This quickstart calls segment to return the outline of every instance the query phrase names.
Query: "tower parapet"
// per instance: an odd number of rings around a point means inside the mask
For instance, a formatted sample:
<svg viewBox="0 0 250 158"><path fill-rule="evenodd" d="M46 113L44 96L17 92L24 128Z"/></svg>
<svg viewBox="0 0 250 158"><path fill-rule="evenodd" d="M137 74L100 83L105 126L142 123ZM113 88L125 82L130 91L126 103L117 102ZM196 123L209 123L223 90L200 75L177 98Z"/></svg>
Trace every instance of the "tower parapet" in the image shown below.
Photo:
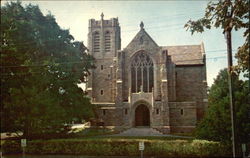
<svg viewBox="0 0 250 158"><path fill-rule="evenodd" d="M104 15L102 12L101 16L101 20L90 19L89 22L89 27L97 27L97 28L102 26L105 27L119 27L119 25L118 18L112 18L108 20L104 20Z"/></svg>
<svg viewBox="0 0 250 158"><path fill-rule="evenodd" d="M103 20L103 26L105 27L109 26L107 27L115 27L119 26L118 18L112 18L108 20ZM101 27L101 20L90 19L89 22L89 27L98 27L96 28Z"/></svg>

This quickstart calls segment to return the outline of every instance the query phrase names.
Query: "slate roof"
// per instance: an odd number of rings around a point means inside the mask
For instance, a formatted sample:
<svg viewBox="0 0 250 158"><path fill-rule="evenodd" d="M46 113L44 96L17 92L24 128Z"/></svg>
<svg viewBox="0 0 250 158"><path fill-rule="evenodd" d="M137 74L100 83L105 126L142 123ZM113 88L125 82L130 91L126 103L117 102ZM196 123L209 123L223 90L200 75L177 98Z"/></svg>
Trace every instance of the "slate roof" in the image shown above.
<svg viewBox="0 0 250 158"><path fill-rule="evenodd" d="M197 65L204 64L204 60L203 60L205 53L203 49L203 44L199 45L189 45L171 46L164 46L163 45L162 50L167 50L169 55L171 56L173 62L177 65Z"/></svg>

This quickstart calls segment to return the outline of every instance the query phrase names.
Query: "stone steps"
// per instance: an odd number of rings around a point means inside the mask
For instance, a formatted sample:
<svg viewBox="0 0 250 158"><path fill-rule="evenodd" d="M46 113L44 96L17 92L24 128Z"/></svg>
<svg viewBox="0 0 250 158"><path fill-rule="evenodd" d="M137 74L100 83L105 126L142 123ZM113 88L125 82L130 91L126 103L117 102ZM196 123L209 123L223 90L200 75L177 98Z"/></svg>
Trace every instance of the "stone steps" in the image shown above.
<svg viewBox="0 0 250 158"><path fill-rule="evenodd" d="M161 136L165 135L156 130L152 128L148 127L139 127L137 128L131 128L122 132L119 134L116 135L118 136Z"/></svg>

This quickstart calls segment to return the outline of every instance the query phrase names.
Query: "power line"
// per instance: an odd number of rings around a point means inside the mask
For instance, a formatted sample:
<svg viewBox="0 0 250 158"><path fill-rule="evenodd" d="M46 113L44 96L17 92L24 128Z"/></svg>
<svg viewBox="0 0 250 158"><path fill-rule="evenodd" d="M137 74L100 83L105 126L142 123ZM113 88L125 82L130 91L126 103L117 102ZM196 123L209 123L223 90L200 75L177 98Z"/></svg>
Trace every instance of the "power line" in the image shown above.
<svg viewBox="0 0 250 158"><path fill-rule="evenodd" d="M54 65L45 64L47 65L26 65L28 66L24 65L18 65L20 66L16 65L4 66L0 66L1 68L6 67L41 67L52 66ZM52 64L78 64L76 63L80 64L80 63L84 64L84 62L75 61L73 62L56 62Z"/></svg>
<svg viewBox="0 0 250 158"><path fill-rule="evenodd" d="M1 75L13 76L16 75L22 75L33 74L44 73L44 71L42 72L37 72L21 73L16 73L12 72L8 73L1 73ZM198 59L183 60L176 60L174 61L175 63L179 62L194 61L203 61L203 58L196 58ZM226 58L226 56L217 56L219 57L214 57L206 58L206 60L210 60L214 59L213 60L215 59ZM158 62L154 64L160 65L161 64L165 64L161 62ZM72 71L72 69L64 69L64 71ZM84 70L76 70L74 72L73 70L73 74L75 72L79 72ZM12 74L9 73L14 73Z"/></svg>
<svg viewBox="0 0 250 158"><path fill-rule="evenodd" d="M65 44L73 44L71 43L66 43L71 41L73 40L68 41L60 39L51 39L49 40L35 40L31 42L30 41L28 42L16 42L14 43L16 44L12 43L5 45L7 44L3 44L3 46L18 46L29 45L38 43L41 44L45 44L45 42L61 41L62 42ZM160 26L155 26L147 28L147 29L151 30L150 29L158 28L165 29L170 29L170 27L177 26L182 26L182 24L180 23L176 24L175 24ZM130 32L132 33L139 30L137 29L132 29L130 30L122 31L122 33L125 32L127 33ZM183 27L179 27L175 29L181 28ZM160 28L163 27L165 28ZM10 42L12 42L11 40Z"/></svg>
<svg viewBox="0 0 250 158"><path fill-rule="evenodd" d="M61 41L65 44L74 44L72 43L67 43L68 41L66 43L66 40L58 39L51 39L47 40L33 40L32 42L28 41L30 42L16 42L19 44L14 44L10 43L8 46L12 46L25 45L36 44L34 43L44 44L44 42L59 41ZM3 44L3 46L7 46L6 44ZM72 41L71 39L70 41ZM12 42L11 40L10 42Z"/></svg>
<svg viewBox="0 0 250 158"><path fill-rule="evenodd" d="M52 65L47 64L45 65L14 65L4 66L0 66L1 68L5 68L20 67L25 67L23 68L28 67L39 67L54 66ZM61 65L66 64L84 64L83 60L82 62L78 61L72 61L68 62L56 62L52 64L63 64ZM188 55L190 54L173 54L169 56L175 57L178 56L183 56ZM227 51L225 50L213 50L211 51L206 51L206 53L209 52L218 52ZM212 57L212 58L216 58L217 57ZM210 58L206 58L206 59L210 59ZM236 51L235 49L234 51ZM98 60L97 58L96 60Z"/></svg>
<svg viewBox="0 0 250 158"><path fill-rule="evenodd" d="M169 24L161 26L152 26L145 29L149 30L157 28L166 29L170 29L170 27L179 26L184 26L184 24L183 23L179 23L177 24L170 24L169 26ZM123 32L127 32L125 33L130 32L131 32L131 33L135 31L138 31L138 29L133 29L129 30L121 31ZM181 28L183 27L179 27L177 28Z"/></svg>
<svg viewBox="0 0 250 158"><path fill-rule="evenodd" d="M17 46L22 45L20 46L24 45L37 44L35 43L45 44L45 42L60 41L64 43L65 44L73 44L71 43L66 43L72 41L72 40L67 41L59 38L57 37L58 39L41 40L36 40L29 42L31 41L27 42L18 42L14 44L15 43L11 43L7 45L5 44L7 46ZM150 30L151 29L165 27L161 29L169 29L169 27L178 26L182 26L183 24L181 23L177 23L179 24L169 24L161 26L155 26L146 28ZM126 33L130 32L133 33L134 31L138 31L138 29L130 29L132 30L121 31L124 32L128 32ZM12 42L11 40L10 42Z"/></svg>
<svg viewBox="0 0 250 158"><path fill-rule="evenodd" d="M192 15L203 15L200 13L205 13L203 12L197 12L193 14L185 14L187 13L173 15L168 16L170 15L162 16L155 16L151 17L153 19L151 20L145 20L145 22L149 22L149 23L153 21L158 21L160 18L160 21L156 23L161 23L165 21L167 22L173 20L171 19L176 19L176 18L180 19L182 17L188 17L188 18ZM135 26L130 24L128 25L121 25L124 27L131 26ZM132 22L137 21L139 20L135 19L133 20L132 21ZM148 18L146 19L150 19L150 17L146 17ZM129 23L131 23L131 20L129 20Z"/></svg>
<svg viewBox="0 0 250 158"><path fill-rule="evenodd" d="M21 43L19 41L19 44L13 44L16 45L26 45L33 44L41 42L48 42L55 41L59 41L61 40L62 42L66 42L61 39L51 39L49 40L41 40L29 42L25 42ZM180 23L176 24L172 24L168 25L170 24L165 24L162 26L153 26L146 28L150 30L151 29L163 27L176 26L181 26L185 24L186 23L182 24L184 23ZM133 32L139 30L137 29L133 29L131 30L121 31L124 32ZM176 14L179 15L185 15L185 16L188 14ZM197 13L193 14L191 15L196 15ZM123 25L126 26L131 26L129 25ZM163 17L165 16L161 16L161 18ZM165 29L167 28L163 28L161 29ZM130 25L133 26L135 25ZM72 41L71 39L70 41ZM168 20L169 22L169 19Z"/></svg>

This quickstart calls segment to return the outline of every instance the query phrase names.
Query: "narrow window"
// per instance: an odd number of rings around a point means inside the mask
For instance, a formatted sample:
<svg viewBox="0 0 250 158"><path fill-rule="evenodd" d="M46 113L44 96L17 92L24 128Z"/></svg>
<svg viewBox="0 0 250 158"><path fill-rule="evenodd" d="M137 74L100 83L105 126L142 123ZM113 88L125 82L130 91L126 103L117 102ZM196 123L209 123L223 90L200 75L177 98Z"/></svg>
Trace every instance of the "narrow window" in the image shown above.
<svg viewBox="0 0 250 158"><path fill-rule="evenodd" d="M100 50L100 37L99 32L95 32L93 35L93 48L94 52L99 52Z"/></svg>
<svg viewBox="0 0 250 158"><path fill-rule="evenodd" d="M105 114L106 116L106 109L104 109L102 111L104 116Z"/></svg>
<svg viewBox="0 0 250 158"><path fill-rule="evenodd" d="M182 116L184 113L183 109L182 108L180 112Z"/></svg>
<svg viewBox="0 0 250 158"><path fill-rule="evenodd" d="M103 95L103 90L102 91L101 89L100 94Z"/></svg>
<svg viewBox="0 0 250 158"><path fill-rule="evenodd" d="M105 34L105 52L109 52L111 47L111 36L109 31L108 30Z"/></svg>
<svg viewBox="0 0 250 158"><path fill-rule="evenodd" d="M104 65L101 65L101 69L102 71L104 67L102 66Z"/></svg>
<svg viewBox="0 0 250 158"><path fill-rule="evenodd" d="M159 109L157 107L156 112L157 116L159 113Z"/></svg>
<svg viewBox="0 0 250 158"><path fill-rule="evenodd" d="M129 114L128 113L128 109L125 109L125 115Z"/></svg>

